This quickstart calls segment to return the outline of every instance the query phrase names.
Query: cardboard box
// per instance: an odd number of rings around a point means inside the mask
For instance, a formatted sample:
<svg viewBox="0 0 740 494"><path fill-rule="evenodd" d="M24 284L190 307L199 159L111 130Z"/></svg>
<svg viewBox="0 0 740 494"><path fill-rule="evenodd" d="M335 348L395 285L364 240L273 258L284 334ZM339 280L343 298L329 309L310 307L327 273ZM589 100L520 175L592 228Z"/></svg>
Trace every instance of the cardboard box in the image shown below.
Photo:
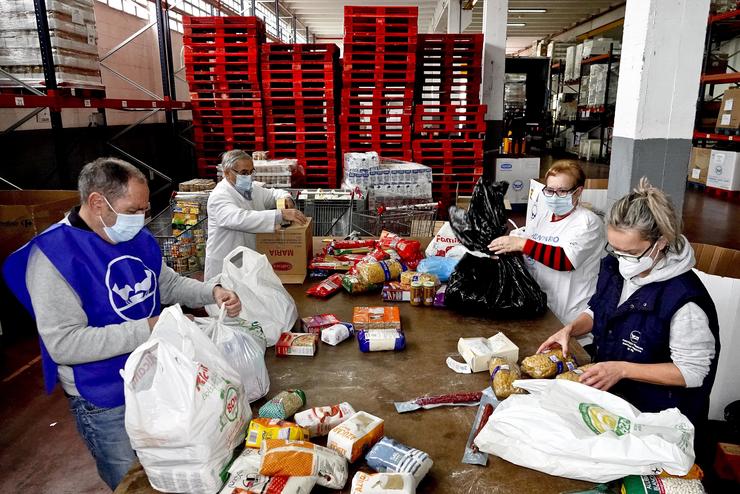
<svg viewBox="0 0 740 494"><path fill-rule="evenodd" d="M305 356L314 357L318 343L318 334L284 332L281 335L275 346L276 352L276 356Z"/></svg>
<svg viewBox="0 0 740 494"><path fill-rule="evenodd" d="M691 182L706 185L711 153L711 148L707 148L693 147L691 153L688 168L688 181Z"/></svg>
<svg viewBox="0 0 740 494"><path fill-rule="evenodd" d="M505 180L510 184L505 197L511 204L523 204L527 203L529 194L529 184L531 179L537 179L540 174L540 157L534 157L532 158L498 158L496 161L495 177L497 181Z"/></svg>
<svg viewBox="0 0 740 494"><path fill-rule="evenodd" d="M327 447L337 452L347 459L351 463L356 461L384 436L384 420L380 418L363 411L356 413L346 421L333 429L329 432L327 440Z"/></svg>
<svg viewBox="0 0 740 494"><path fill-rule="evenodd" d="M313 230L312 219L308 218L307 225L291 225L274 233L264 234L256 234L256 251L266 255L276 274L284 284L302 284L306 279L308 264L313 256Z"/></svg>
<svg viewBox="0 0 740 494"><path fill-rule="evenodd" d="M383 307L355 307L353 311L353 319L352 323L357 331L372 329L390 329L401 330L400 309L396 306L385 306Z"/></svg>
<svg viewBox="0 0 740 494"><path fill-rule="evenodd" d="M712 149L706 183L707 186L730 191L736 191L740 190L740 153L735 152Z"/></svg>
<svg viewBox="0 0 740 494"><path fill-rule="evenodd" d="M310 316L302 318L301 322L302 330L307 333L320 334L323 329L330 327L341 322L334 314L322 314L320 315Z"/></svg>
<svg viewBox="0 0 740 494"><path fill-rule="evenodd" d="M21 191L0 191L0 237L2 241L0 245L0 263L11 253L22 246L51 225L61 220L70 209L80 203L79 192L64 190L25 190Z"/></svg>
<svg viewBox="0 0 740 494"><path fill-rule="evenodd" d="M740 88L730 88L725 91L723 96L719 113L716 124L716 129L740 129Z"/></svg>

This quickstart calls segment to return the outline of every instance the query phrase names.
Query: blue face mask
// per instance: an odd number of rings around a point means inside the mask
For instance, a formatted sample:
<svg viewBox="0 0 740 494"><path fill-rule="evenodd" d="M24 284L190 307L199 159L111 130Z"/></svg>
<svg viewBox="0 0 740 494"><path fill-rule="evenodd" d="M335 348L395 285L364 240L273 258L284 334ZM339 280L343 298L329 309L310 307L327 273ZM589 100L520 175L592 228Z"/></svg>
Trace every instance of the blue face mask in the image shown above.
<svg viewBox="0 0 740 494"><path fill-rule="evenodd" d="M236 174L235 187L240 193L247 195L251 193L253 186L253 181L251 175L242 175Z"/></svg>
<svg viewBox="0 0 740 494"><path fill-rule="evenodd" d="M116 214L117 218L113 226L108 227L100 216L101 223L103 223L104 231L110 240L115 244L128 241L134 238L141 230L144 226L145 220L145 214L122 214L115 211L108 200L104 197L106 202L112 211Z"/></svg>
<svg viewBox="0 0 740 494"><path fill-rule="evenodd" d="M555 215L559 216L563 216L573 210L575 206L573 204L573 194L569 194L565 197L559 197L556 195L551 196L553 197L544 196L544 201L549 210L551 210Z"/></svg>

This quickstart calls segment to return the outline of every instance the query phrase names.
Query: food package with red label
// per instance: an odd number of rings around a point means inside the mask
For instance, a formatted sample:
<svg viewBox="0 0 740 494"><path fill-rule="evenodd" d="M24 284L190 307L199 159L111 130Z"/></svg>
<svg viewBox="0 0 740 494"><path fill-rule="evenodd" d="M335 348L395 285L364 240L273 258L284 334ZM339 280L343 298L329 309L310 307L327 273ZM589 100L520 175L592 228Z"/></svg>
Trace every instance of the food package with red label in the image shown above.
<svg viewBox="0 0 740 494"><path fill-rule="evenodd" d="M419 241L415 240L404 239L393 233L385 231L383 231L380 237L379 244L384 248L394 249L404 262L414 262L418 263L424 256L421 250L421 246Z"/></svg>
<svg viewBox="0 0 740 494"><path fill-rule="evenodd" d="M314 356L318 345L318 334L296 333L287 332L282 334L275 346L277 356Z"/></svg>
<svg viewBox="0 0 740 494"><path fill-rule="evenodd" d="M329 247L328 252L334 255L355 254L366 254L371 251L376 247L376 240L372 239L368 239L366 240L334 240Z"/></svg>
<svg viewBox="0 0 740 494"><path fill-rule="evenodd" d="M328 434L330 430L344 422L351 416L355 414L355 411L349 403L344 402L337 405L331 406L315 407L295 414L295 420L298 425L308 430L311 437L324 436Z"/></svg>
<svg viewBox="0 0 740 494"><path fill-rule="evenodd" d="M321 282L310 287L306 292L308 295L320 298L327 298L336 293L341 289L344 275L338 274L333 274Z"/></svg>
<svg viewBox="0 0 740 494"><path fill-rule="evenodd" d="M331 256L316 256L311 261L308 266L310 270L315 271L325 270L326 271L334 271L347 272L359 261L351 260L343 260L337 257Z"/></svg>
<svg viewBox="0 0 740 494"><path fill-rule="evenodd" d="M321 330L342 322L333 314L321 314L319 315L310 316L302 318L301 323L301 327L304 332L309 333L320 334Z"/></svg>

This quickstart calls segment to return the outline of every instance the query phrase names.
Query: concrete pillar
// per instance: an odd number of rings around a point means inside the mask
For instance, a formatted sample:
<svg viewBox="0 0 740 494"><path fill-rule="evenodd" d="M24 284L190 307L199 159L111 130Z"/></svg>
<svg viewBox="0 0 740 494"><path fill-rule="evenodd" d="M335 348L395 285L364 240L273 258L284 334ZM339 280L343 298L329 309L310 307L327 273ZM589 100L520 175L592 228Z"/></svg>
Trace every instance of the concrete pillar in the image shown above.
<svg viewBox="0 0 740 494"><path fill-rule="evenodd" d="M626 8L609 179L608 200L610 204L631 191L643 175L647 176L652 184L670 194L678 212L682 210L692 138L710 0L628 0Z"/></svg>
<svg viewBox="0 0 740 494"><path fill-rule="evenodd" d="M461 0L449 0L448 4L447 23L447 34L459 34L461 31Z"/></svg>
<svg viewBox="0 0 740 494"><path fill-rule="evenodd" d="M483 29L484 39L483 70L480 102L487 105L486 121L488 122L487 128L486 147L490 149L495 149L499 146L503 124L506 49L508 6L508 0L486 0L483 10Z"/></svg>

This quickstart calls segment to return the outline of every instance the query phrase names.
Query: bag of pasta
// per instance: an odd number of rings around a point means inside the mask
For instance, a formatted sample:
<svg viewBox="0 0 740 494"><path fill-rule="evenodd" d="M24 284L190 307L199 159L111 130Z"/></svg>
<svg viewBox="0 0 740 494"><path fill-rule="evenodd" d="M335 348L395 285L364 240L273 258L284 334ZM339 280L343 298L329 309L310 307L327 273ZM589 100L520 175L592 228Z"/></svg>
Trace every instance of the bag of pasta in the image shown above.
<svg viewBox="0 0 740 494"><path fill-rule="evenodd" d="M522 360L521 369L523 372L536 379L549 378L565 372L571 371L577 367L577 363L574 357L570 355L565 359L561 349L556 349L533 355Z"/></svg>
<svg viewBox="0 0 740 494"><path fill-rule="evenodd" d="M360 262L356 266L356 270L359 277L368 284L376 284L399 280L400 276L404 269L400 262L396 260L390 259L383 261L368 260Z"/></svg>
<svg viewBox="0 0 740 494"><path fill-rule="evenodd" d="M489 369L491 376L491 386L496 396L499 400L503 400L514 394L522 394L526 393L525 391L513 386L514 381L521 378L521 373L519 367L514 363L510 363L504 359L497 357L493 357L489 364Z"/></svg>
<svg viewBox="0 0 740 494"><path fill-rule="evenodd" d="M366 293L374 291L379 291L383 288L383 283L373 284L367 282L356 275L345 275L343 278L342 285L349 294L355 294Z"/></svg>
<svg viewBox="0 0 740 494"><path fill-rule="evenodd" d="M565 372L556 376L556 379L562 379L571 381L576 382L580 382L580 378L583 373L589 368L595 364L585 364L567 372Z"/></svg>

